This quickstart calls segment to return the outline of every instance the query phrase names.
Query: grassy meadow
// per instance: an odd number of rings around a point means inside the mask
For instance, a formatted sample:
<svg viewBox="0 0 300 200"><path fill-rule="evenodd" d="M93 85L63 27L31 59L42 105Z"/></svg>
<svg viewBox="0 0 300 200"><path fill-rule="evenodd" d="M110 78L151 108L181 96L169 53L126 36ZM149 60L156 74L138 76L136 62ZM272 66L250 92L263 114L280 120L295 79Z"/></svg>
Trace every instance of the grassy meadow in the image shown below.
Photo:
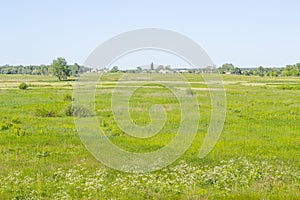
<svg viewBox="0 0 300 200"><path fill-rule="evenodd" d="M222 134L214 149L203 160L197 157L210 121L210 97L207 88L200 75L194 74L184 74L192 87L192 94L197 97L201 117L197 134L191 146L180 159L162 170L144 174L130 174L117 171L106 167L94 158L83 145L77 133L71 110L74 80L64 81L57 81L55 77L26 75L0 75L0 199L300 199L300 78L282 77L252 77L229 75L222 75L227 100L226 119ZM181 116L179 103L174 95L167 89L158 84L149 84L137 89L130 100L130 111L132 119L137 125L146 125L150 123L149 112L143 112L155 104L162 104L167 112L167 119L164 127L157 135L146 139L139 139L127 136L120 128L114 120L111 108L111 97L118 80L123 74L103 74L97 87L96 96L96 113L100 126L113 143L128 151L140 153L158 150L170 142L176 135ZM25 90L19 89L19 84L24 82L30 86ZM128 82L123 87L135 86ZM148 76L169 76L173 75L152 75Z"/></svg>

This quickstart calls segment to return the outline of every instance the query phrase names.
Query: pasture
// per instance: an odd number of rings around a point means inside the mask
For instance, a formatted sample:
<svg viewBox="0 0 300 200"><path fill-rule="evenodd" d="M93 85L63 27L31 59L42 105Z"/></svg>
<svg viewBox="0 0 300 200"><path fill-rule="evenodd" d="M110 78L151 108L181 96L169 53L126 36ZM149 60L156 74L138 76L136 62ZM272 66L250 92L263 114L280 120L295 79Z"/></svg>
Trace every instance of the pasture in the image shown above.
<svg viewBox="0 0 300 200"><path fill-rule="evenodd" d="M192 86L191 93L196 96L199 104L200 120L197 134L190 148L173 164L161 170L144 174L123 173L106 167L94 158L81 142L76 130L73 117L70 113L74 80L66 81L57 81L54 76L0 75L0 199L217 199L300 199L300 79L288 77L252 77L229 75L222 75L227 100L226 119L222 134L213 150L203 160L197 157L210 121L210 97L201 76L196 74L184 74ZM138 88L130 100L130 111L133 121L138 125L145 125L151 122L147 110L154 104L162 104L167 112L167 119L164 127L157 135L146 139L139 139L127 136L118 126L114 119L111 108L111 99L113 90L122 74L112 73L102 75L96 91L96 113L100 126L111 141L125 150L138 153L155 151L166 145L175 137L180 121L180 111L176 97L167 89L157 83ZM25 91L18 87L23 81L30 86ZM148 76L173 76L167 74L161 75ZM129 87L131 83L126 83L125 87Z"/></svg>

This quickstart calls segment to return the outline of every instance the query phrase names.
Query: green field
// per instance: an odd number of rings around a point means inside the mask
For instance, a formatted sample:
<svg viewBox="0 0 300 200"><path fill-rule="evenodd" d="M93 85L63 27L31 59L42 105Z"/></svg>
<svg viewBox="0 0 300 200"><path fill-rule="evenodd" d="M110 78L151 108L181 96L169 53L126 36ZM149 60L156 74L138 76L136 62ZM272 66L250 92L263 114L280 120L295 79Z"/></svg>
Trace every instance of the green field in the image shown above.
<svg viewBox="0 0 300 200"><path fill-rule="evenodd" d="M211 109L209 92L200 75L186 73L185 77L193 87L191 93L197 97L201 117L197 134L191 146L182 157L168 167L158 171L144 174L130 174L107 168L94 158L81 142L76 130L73 117L69 113L72 103L72 94L75 81L58 81L52 76L0 75L0 183L0 199L300 199L300 78L266 77L250 77L230 75L223 75L222 77L226 91L227 104L225 125L221 136L213 150L203 160L197 157L210 121ZM100 126L112 142L126 150L138 153L158 150L170 142L176 135L181 116L178 101L172 93L158 83L146 85L136 90L130 101L130 110L133 121L139 125L145 125L151 122L148 112L143 112L155 104L162 104L167 112L167 119L164 127L157 135L147 139L140 139L129 137L118 126L114 119L111 109L111 99L113 90L122 74L103 74L97 87L96 96L96 113ZM30 87L24 91L18 87L23 81ZM148 75L152 76L164 76L163 79L173 75ZM123 87L135 87L129 82Z"/></svg>

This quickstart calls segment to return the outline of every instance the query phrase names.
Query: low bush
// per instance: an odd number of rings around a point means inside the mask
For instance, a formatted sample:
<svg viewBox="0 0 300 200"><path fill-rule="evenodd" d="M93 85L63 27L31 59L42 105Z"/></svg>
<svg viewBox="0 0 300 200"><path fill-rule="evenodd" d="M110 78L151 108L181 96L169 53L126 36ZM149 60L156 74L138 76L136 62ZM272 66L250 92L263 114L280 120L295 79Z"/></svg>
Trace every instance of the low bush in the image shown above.
<svg viewBox="0 0 300 200"><path fill-rule="evenodd" d="M36 108L35 111L34 115L38 117L56 117L56 112L43 107L38 107L40 108Z"/></svg>
<svg viewBox="0 0 300 200"><path fill-rule="evenodd" d="M69 104L65 109L64 114L67 116L83 117L87 117L92 115L91 111L90 111L84 107L80 106L76 106Z"/></svg>
<svg viewBox="0 0 300 200"><path fill-rule="evenodd" d="M29 87L28 86L27 84L23 82L23 84L22 82L19 86L19 89L25 90Z"/></svg>
<svg viewBox="0 0 300 200"><path fill-rule="evenodd" d="M25 130L18 126L14 125L13 128L13 133L17 136L25 136L26 134Z"/></svg>
<svg viewBox="0 0 300 200"><path fill-rule="evenodd" d="M12 124L8 122L4 122L6 123L0 124L0 130L8 130L12 125Z"/></svg>
<svg viewBox="0 0 300 200"><path fill-rule="evenodd" d="M12 123L17 124L21 124L21 119L19 117L15 116L11 119L11 121Z"/></svg>
<svg viewBox="0 0 300 200"><path fill-rule="evenodd" d="M63 97L64 102L65 101L69 101L67 102L73 101L73 99L71 95L69 94L65 94Z"/></svg>
<svg viewBox="0 0 300 200"><path fill-rule="evenodd" d="M284 90L300 90L300 85L281 85L276 87L279 89Z"/></svg>

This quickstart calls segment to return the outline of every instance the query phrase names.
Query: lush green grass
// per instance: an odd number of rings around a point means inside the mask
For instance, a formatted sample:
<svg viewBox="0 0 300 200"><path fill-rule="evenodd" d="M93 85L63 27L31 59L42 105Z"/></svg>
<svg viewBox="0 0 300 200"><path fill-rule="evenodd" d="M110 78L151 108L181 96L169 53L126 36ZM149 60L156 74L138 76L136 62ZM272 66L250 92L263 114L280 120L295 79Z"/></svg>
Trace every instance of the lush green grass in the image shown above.
<svg viewBox="0 0 300 200"><path fill-rule="evenodd" d="M199 101L201 118L198 133L192 145L180 159L166 169L147 174L127 174L107 168L100 163L85 149L76 132L73 117L66 115L66 109L71 103L66 94L72 94L73 81L57 82L54 77L12 75L0 76L0 182L0 198L7 199L36 199L69 199L106 198L141 199L145 198L156 199L212 199L216 198L233 199L300 199L300 134L300 78L267 78L226 75L222 76L226 90L227 102L227 114L223 132L216 146L210 154L203 159L198 158L199 150L208 127L210 116L210 102L209 93L200 75L186 74L186 79L190 81L193 91ZM164 127L156 136L146 139L139 139L127 136L116 124L111 109L111 98L114 87L121 74L105 74L97 87L96 104L96 112L100 125L112 142L129 151L136 152L149 152L159 149L171 141L176 135L181 114L178 101L170 91L156 84L149 84L136 90L130 101L130 110L133 121L139 125L150 124L150 116L143 111L150 108L154 104L162 104L167 111L168 117ZM29 89L21 90L17 87L23 82L28 83ZM165 80L172 80L172 75L156 75ZM123 87L132 87L135 83L127 82ZM52 117L38 113L42 109Z"/></svg>

